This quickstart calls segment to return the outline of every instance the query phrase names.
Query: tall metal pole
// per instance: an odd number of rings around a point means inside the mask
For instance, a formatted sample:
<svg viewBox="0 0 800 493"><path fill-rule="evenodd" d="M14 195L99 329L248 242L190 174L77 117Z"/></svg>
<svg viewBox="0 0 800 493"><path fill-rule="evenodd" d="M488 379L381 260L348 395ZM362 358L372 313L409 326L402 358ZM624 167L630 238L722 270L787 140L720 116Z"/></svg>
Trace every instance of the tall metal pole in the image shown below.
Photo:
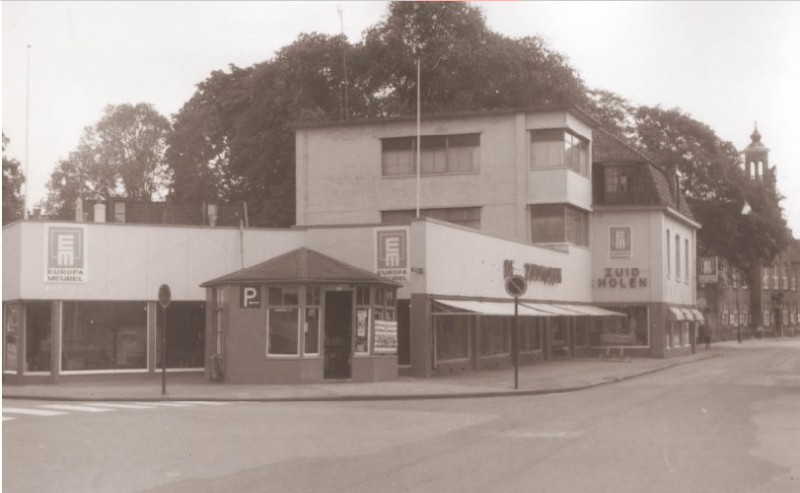
<svg viewBox="0 0 800 493"><path fill-rule="evenodd" d="M29 121L30 89L30 53L31 45L27 44L27 67L26 90L26 111L25 144L25 179L24 183L25 187L25 193L23 199L23 219L28 220L28 198L30 186L29 165Z"/></svg>
<svg viewBox="0 0 800 493"><path fill-rule="evenodd" d="M162 307L162 326L161 349L161 355L162 377L162 395L166 395L166 340L167 328L166 307Z"/></svg>
<svg viewBox="0 0 800 493"><path fill-rule="evenodd" d="M421 94L420 83L421 77L420 60L418 57L417 62L417 125L416 148L416 218L420 218L420 172L421 150Z"/></svg>
<svg viewBox="0 0 800 493"><path fill-rule="evenodd" d="M514 372L514 376L515 390L519 389L518 388L519 378L518 374L519 366L519 334L518 315L518 311L519 297L515 297L513 326L514 342L513 355L515 368Z"/></svg>

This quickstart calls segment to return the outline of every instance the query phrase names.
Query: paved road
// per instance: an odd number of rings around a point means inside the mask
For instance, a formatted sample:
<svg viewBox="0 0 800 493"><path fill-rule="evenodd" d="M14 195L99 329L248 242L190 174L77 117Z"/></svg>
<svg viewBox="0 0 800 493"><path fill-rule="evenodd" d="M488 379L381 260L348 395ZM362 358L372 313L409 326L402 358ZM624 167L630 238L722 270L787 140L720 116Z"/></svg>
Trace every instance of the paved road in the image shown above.
<svg viewBox="0 0 800 493"><path fill-rule="evenodd" d="M800 492L800 343L793 341L744 349L724 348L722 356L620 383L569 394L489 399L355 403L250 403L163 405L148 403L58 403L13 400L4 402L3 425L3 490L21 492L151 491L162 492L274 491L365 492L445 491L538 492ZM50 411L61 414L33 415L18 410ZM84 406L110 410L89 411L59 406Z"/></svg>

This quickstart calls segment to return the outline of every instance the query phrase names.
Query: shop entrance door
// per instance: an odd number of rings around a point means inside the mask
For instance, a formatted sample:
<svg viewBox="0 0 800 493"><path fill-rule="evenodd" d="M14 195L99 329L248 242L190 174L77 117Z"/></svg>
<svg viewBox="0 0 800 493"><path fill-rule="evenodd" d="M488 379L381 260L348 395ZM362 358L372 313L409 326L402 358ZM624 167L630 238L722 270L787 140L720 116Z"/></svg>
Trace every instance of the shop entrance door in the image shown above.
<svg viewBox="0 0 800 493"><path fill-rule="evenodd" d="M351 377L352 336L353 316L353 291L326 291L325 296L325 316L324 329L325 333L324 344L324 378L329 379L346 379Z"/></svg>

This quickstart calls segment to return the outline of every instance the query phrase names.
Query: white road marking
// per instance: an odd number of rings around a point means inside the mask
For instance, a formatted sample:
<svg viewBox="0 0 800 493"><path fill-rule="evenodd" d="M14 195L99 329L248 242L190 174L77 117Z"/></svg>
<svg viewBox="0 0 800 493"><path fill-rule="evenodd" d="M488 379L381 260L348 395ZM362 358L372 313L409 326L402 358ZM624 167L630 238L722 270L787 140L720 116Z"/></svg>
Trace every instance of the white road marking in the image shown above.
<svg viewBox="0 0 800 493"><path fill-rule="evenodd" d="M113 410L111 409L81 405L54 404L39 406L47 408L70 411L89 412L95 413L98 412L108 412Z"/></svg>
<svg viewBox="0 0 800 493"><path fill-rule="evenodd" d="M13 420L16 418L11 417L7 417L3 416L2 421L6 421Z"/></svg>
<svg viewBox="0 0 800 493"><path fill-rule="evenodd" d="M107 407L117 409L154 409L156 406L148 405L135 404L121 403L105 403L93 402L92 405L95 406Z"/></svg>
<svg viewBox="0 0 800 493"><path fill-rule="evenodd" d="M12 408L2 408L3 413L11 413L27 415L38 416L53 416L67 414L63 412L32 409L16 408L10 407Z"/></svg>
<svg viewBox="0 0 800 493"><path fill-rule="evenodd" d="M211 405L227 405L228 403L229 402L213 401L182 401L180 402L190 404Z"/></svg>
<svg viewBox="0 0 800 493"><path fill-rule="evenodd" d="M191 407L191 404L180 402L151 401L153 402L137 402L134 404L154 406L173 407Z"/></svg>

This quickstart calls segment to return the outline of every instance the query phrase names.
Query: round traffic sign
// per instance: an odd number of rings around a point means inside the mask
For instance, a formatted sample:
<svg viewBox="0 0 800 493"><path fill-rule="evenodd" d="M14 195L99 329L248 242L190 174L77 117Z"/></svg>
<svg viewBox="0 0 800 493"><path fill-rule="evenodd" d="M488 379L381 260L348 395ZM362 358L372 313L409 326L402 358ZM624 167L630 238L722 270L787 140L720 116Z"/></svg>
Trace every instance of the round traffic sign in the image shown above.
<svg viewBox="0 0 800 493"><path fill-rule="evenodd" d="M527 287L527 282L523 276L519 275L512 275L506 279L505 284L505 288L508 294L513 297L517 298L525 294Z"/></svg>
<svg viewBox="0 0 800 493"><path fill-rule="evenodd" d="M162 308L166 308L169 304L171 300L171 291L168 285L164 284L159 287L158 297L159 303L162 307Z"/></svg>

